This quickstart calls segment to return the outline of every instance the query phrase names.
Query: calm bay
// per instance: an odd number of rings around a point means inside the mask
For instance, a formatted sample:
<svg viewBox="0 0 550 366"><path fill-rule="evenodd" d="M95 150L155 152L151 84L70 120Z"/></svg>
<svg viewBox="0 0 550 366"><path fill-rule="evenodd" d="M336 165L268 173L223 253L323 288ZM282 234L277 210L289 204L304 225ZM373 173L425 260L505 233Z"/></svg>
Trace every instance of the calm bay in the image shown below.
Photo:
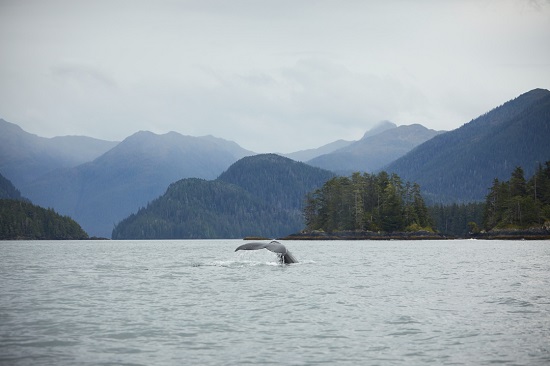
<svg viewBox="0 0 550 366"><path fill-rule="evenodd" d="M233 252L242 240L151 241L0 241L0 365L171 365L192 364L215 365L268 364L308 365L327 364L350 365L484 365L498 363L512 365L546 365L550 363L550 241L284 241L285 245L300 262L286 266L278 265L276 255L268 251Z"/></svg>

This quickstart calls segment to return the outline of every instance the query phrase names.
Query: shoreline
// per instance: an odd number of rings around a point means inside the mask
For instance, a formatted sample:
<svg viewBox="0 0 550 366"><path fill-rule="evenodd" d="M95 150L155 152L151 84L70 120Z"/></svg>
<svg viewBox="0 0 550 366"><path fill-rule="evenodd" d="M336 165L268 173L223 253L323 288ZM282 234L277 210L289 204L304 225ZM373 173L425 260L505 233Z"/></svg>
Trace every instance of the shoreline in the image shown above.
<svg viewBox="0 0 550 366"><path fill-rule="evenodd" d="M529 229L527 230L501 230L474 234L464 237L459 237L426 231L412 232L393 232L389 233L385 232L354 231L324 232L317 231L313 232L306 232L291 234L287 236L279 238L279 240L443 240L466 239L491 240L550 240L550 230L544 229Z"/></svg>
<svg viewBox="0 0 550 366"><path fill-rule="evenodd" d="M278 239L281 240L448 240L457 239L455 236L448 236L436 233L424 231L418 232L394 232L388 233L384 232L354 231L342 231L340 232L332 232L328 233L322 232L308 232L291 234Z"/></svg>

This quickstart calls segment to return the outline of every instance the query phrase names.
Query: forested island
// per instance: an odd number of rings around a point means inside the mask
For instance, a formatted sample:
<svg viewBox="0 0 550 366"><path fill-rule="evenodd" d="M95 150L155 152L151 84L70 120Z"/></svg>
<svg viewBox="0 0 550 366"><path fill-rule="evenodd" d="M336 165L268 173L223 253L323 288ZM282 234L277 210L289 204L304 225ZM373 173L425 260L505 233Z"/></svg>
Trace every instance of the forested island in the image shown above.
<svg viewBox="0 0 550 366"><path fill-rule="evenodd" d="M299 234L293 234L287 239L434 239L458 236L491 239L546 239L550 238L550 160L544 166L540 164L534 176L530 180L525 180L523 168L518 167L514 170L509 181L494 180L484 203L478 202L465 204L437 205L427 208L417 183L403 182L399 175L382 172L377 174L355 173L350 177L335 177L326 182L323 186L307 195L304 213L306 228Z"/></svg>
<svg viewBox="0 0 550 366"><path fill-rule="evenodd" d="M88 239L88 234L73 220L70 217L58 215L53 209L47 209L34 205L27 201L12 199L0 199L0 240L79 240Z"/></svg>
<svg viewBox="0 0 550 366"><path fill-rule="evenodd" d="M417 184L404 183L398 175L382 172L377 174L355 173L350 177L336 177L329 180L320 188L307 195L304 211L306 230L330 232L339 231L380 231L389 232L406 231L410 232L419 231L433 231L431 219Z"/></svg>
<svg viewBox="0 0 550 366"><path fill-rule="evenodd" d="M520 236L526 238L550 239L550 160L543 165L539 164L534 175L527 181L524 176L524 170L520 167L516 167L508 181L501 181L495 179L486 198L483 222L483 230L475 230L473 234L480 238L514 238Z"/></svg>

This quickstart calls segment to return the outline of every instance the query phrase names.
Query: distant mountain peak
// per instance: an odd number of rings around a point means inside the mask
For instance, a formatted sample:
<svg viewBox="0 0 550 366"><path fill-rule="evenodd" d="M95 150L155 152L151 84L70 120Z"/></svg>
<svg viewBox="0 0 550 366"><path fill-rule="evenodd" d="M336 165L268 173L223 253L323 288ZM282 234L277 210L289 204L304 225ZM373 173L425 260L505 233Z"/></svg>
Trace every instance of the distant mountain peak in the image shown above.
<svg viewBox="0 0 550 366"><path fill-rule="evenodd" d="M296 161L300 161L303 162L308 161L322 155L330 153L347 146L355 142L356 141L349 141L341 139L324 145L318 148L302 150L295 152L287 154L280 154L282 155Z"/></svg>
<svg viewBox="0 0 550 366"><path fill-rule="evenodd" d="M542 97L549 95L550 95L550 91L546 89L540 88L536 88L521 95L520 96L520 97L526 95L536 95Z"/></svg>
<svg viewBox="0 0 550 366"><path fill-rule="evenodd" d="M18 125L0 119L0 168L6 177L21 189L26 185L42 176L58 169L73 167L91 161L115 146L118 142L110 142L82 136L63 136L51 138L41 137L25 131Z"/></svg>
<svg viewBox="0 0 550 366"><path fill-rule="evenodd" d="M387 121L383 121L366 133L362 139L331 153L319 156L308 161L308 164L346 175L356 171L364 171L371 172L381 168L392 161L404 155L418 145L432 138L442 132L429 129L419 124L405 125L397 127L394 123Z"/></svg>
<svg viewBox="0 0 550 366"><path fill-rule="evenodd" d="M374 125L372 128L365 132L365 133L362 138L363 139L373 136L377 135L387 130L397 128L396 124L392 122L387 120L383 120Z"/></svg>

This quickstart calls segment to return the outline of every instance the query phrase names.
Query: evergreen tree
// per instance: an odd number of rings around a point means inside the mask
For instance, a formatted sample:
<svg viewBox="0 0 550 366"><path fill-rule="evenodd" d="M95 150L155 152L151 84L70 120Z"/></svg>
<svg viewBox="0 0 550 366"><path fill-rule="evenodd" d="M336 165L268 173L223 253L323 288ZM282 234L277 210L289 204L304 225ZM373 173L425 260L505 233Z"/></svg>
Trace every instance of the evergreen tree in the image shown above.
<svg viewBox="0 0 550 366"><path fill-rule="evenodd" d="M527 187L523 169L520 167L516 167L512 173L511 178L509 182L510 186L510 196L514 197L519 196L525 196L527 192L526 185Z"/></svg>
<svg viewBox="0 0 550 366"><path fill-rule="evenodd" d="M403 183L400 177L394 174L389 175L384 171L377 175L353 173L351 177L335 177L327 181L322 187L307 195L305 207L303 211L307 230L322 230L327 232L340 231L378 231L382 230L389 232L408 230L431 230L431 221L428 211L420 194L420 188L417 184Z"/></svg>
<svg viewBox="0 0 550 366"><path fill-rule="evenodd" d="M524 172L521 167L517 167L512 173L509 181L503 182L499 182L496 178L493 182L485 201L486 205L483 223L485 230L500 229L522 229L544 225L550 220L550 162L546 162L544 168L540 163L532 178L527 182L524 176Z"/></svg>
<svg viewBox="0 0 550 366"><path fill-rule="evenodd" d="M428 211L436 229L441 233L446 235L450 235L458 237L468 237L474 230L478 231L479 227L482 223L484 218L486 205L484 203L476 202L464 204L453 203L453 204L444 205L440 204L429 207Z"/></svg>

